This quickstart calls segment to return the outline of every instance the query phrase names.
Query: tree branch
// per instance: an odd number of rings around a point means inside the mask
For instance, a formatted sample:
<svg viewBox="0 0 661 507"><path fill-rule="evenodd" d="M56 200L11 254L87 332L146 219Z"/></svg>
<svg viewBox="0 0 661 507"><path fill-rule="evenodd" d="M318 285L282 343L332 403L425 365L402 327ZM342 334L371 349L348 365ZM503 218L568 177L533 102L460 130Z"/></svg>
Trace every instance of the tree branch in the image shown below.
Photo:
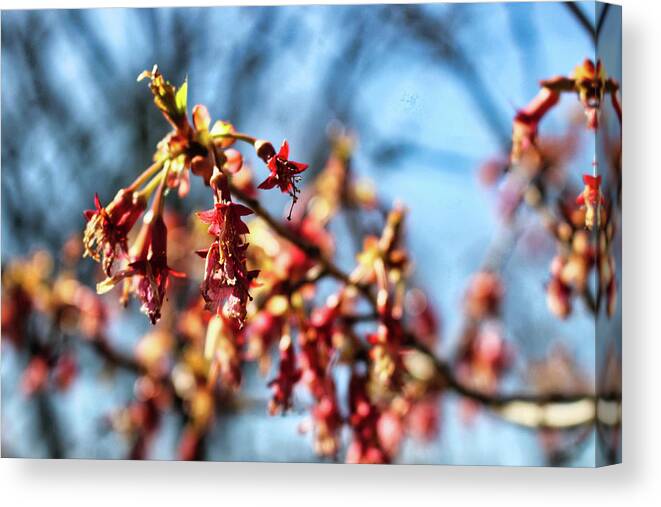
<svg viewBox="0 0 661 507"><path fill-rule="evenodd" d="M437 357L433 351L421 344L415 335L409 331L405 331L406 339L405 345L420 352L431 361L436 379L435 385L442 390L449 389L459 395L479 403L509 422L532 428L572 428L592 423L596 413L596 401L594 395L587 393L578 394L550 393L544 395L523 393L505 394L492 394L479 391L466 386L455 376L451 364ZM351 277L323 255L319 248L296 234L275 218L255 199L248 196L237 188L232 187L233 194L248 206L278 234L302 250L311 258L317 261L329 275L349 286L356 286ZM365 287L362 292L376 313L377 307L376 297Z"/></svg>

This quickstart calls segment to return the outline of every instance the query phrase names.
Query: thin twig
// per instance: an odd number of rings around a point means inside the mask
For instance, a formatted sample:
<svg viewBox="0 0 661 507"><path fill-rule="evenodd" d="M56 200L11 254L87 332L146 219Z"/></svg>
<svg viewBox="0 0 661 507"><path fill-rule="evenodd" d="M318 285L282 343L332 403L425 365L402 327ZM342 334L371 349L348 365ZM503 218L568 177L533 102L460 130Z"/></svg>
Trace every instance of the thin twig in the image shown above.
<svg viewBox="0 0 661 507"><path fill-rule="evenodd" d="M308 257L317 261L326 273L336 279L348 286L352 286L359 290L376 307L376 299L367 286L356 283L350 279L349 275L341 270L333 261L324 256L319 247L309 242L275 218L264 208L258 200L249 196L244 192L232 185L231 190L234 195L252 209L254 213L265 221L278 235L292 243L304 252Z"/></svg>
<svg viewBox="0 0 661 507"><path fill-rule="evenodd" d="M454 375L451 365L438 357L428 348L420 343L416 336L409 331L405 331L406 340L405 345L422 353L432 361L438 380L435 384L441 389L449 389L462 396L477 402L494 411L506 419L517 424L534 427L571 428L590 423L594 420L596 401L594 395L589 393L576 394L552 393L542 395L525 393L501 394L491 394L476 390L464 384ZM355 286L349 275L336 266L331 260L326 258L317 246L312 244L286 227L269 213L257 200L248 196L233 186L232 191L236 197L248 206L278 234L295 245L320 264L328 274L347 285ZM569 414L563 413L559 419L551 412L559 405L569 405L575 403L577 416L573 417ZM377 308L376 299L369 290L361 291L376 312ZM536 415L534 420L524 415L525 411Z"/></svg>
<svg viewBox="0 0 661 507"><path fill-rule="evenodd" d="M596 39L595 29L590 21L580 8L575 2L565 2L564 4L566 8L570 11L577 21L585 30L588 34L591 40L595 41Z"/></svg>

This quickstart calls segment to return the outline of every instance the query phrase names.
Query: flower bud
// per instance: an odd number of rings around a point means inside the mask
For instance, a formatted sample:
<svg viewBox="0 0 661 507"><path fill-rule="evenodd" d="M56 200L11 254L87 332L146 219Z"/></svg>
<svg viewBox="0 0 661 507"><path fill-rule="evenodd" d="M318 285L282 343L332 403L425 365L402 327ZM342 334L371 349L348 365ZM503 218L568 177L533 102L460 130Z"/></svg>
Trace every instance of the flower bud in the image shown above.
<svg viewBox="0 0 661 507"><path fill-rule="evenodd" d="M255 150L260 159L261 159L266 163L277 154L273 146L270 142L263 140L257 140L254 145Z"/></svg>

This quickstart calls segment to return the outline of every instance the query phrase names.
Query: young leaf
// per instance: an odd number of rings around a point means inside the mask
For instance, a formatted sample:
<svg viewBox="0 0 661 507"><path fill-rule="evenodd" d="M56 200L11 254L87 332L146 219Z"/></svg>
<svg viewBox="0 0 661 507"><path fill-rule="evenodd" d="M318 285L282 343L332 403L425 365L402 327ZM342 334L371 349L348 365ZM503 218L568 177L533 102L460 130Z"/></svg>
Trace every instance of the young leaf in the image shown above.
<svg viewBox="0 0 661 507"><path fill-rule="evenodd" d="M187 107L187 78L180 87L176 93L175 101L177 112L181 115L185 115Z"/></svg>

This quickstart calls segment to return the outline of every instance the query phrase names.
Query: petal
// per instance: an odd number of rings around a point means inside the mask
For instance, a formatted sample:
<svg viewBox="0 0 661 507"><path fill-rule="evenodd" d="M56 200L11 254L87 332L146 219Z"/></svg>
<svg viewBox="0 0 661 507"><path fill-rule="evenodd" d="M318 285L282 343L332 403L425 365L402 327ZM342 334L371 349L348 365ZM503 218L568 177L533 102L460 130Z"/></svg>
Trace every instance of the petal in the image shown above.
<svg viewBox="0 0 661 507"><path fill-rule="evenodd" d="M178 195L181 199L187 196L190 190L190 173L185 170L181 175L180 180L178 191Z"/></svg>
<svg viewBox="0 0 661 507"><path fill-rule="evenodd" d="M592 186L593 186L596 178L588 174L584 174L582 178L585 185Z"/></svg>
<svg viewBox="0 0 661 507"><path fill-rule="evenodd" d="M277 156L280 158L287 159L289 158L289 145L287 140L285 139L282 144L279 151Z"/></svg>
<svg viewBox="0 0 661 507"><path fill-rule="evenodd" d="M277 183L277 179L272 176L270 176L264 180L258 187L260 189L271 189L275 187Z"/></svg>
<svg viewBox="0 0 661 507"><path fill-rule="evenodd" d="M224 152L227 159L224 168L233 175L240 171L243 165L243 159L242 154L237 150L233 149L229 149Z"/></svg>
<svg viewBox="0 0 661 507"><path fill-rule="evenodd" d="M203 105L198 104L194 106L192 114L193 116L193 122L195 127L197 131L204 130L208 130L210 123L211 119L207 108Z"/></svg>
<svg viewBox="0 0 661 507"><path fill-rule="evenodd" d="M245 223L239 219L238 218L234 224L234 226L236 233L237 234L242 235L249 234L250 231Z"/></svg>
<svg viewBox="0 0 661 507"><path fill-rule="evenodd" d="M253 210L249 208L246 206L236 203L232 203L232 209L241 216L246 216L252 214L253 214Z"/></svg>
<svg viewBox="0 0 661 507"><path fill-rule="evenodd" d="M211 224L217 221L217 215L216 210L214 207L213 209L202 211L196 212L197 217L205 224Z"/></svg>
<svg viewBox="0 0 661 507"><path fill-rule="evenodd" d="M278 171L278 162L277 164L278 157L271 157L268 162L267 166L272 176L273 176L277 175Z"/></svg>
<svg viewBox="0 0 661 507"><path fill-rule="evenodd" d="M305 171L309 166L309 165L304 163L296 162L291 161L290 164L295 167L295 171L291 174L299 174Z"/></svg>

